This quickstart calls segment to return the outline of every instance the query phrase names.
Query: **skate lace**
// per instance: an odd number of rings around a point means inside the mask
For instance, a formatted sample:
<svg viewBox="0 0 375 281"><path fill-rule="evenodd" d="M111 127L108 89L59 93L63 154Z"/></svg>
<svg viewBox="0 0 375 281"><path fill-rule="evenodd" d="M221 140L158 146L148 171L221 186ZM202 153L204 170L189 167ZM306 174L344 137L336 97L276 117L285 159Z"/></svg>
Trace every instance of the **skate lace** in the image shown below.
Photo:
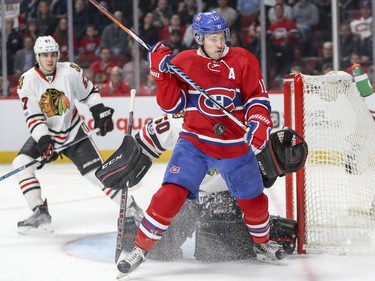
<svg viewBox="0 0 375 281"><path fill-rule="evenodd" d="M130 264L135 264L139 262L142 262L145 258L145 251L137 247L135 249L134 247L131 253L127 258L127 262Z"/></svg>
<svg viewBox="0 0 375 281"><path fill-rule="evenodd" d="M277 251L281 249L282 246L273 241L269 241L269 242L264 244L260 244L260 248L266 252L274 254L276 254Z"/></svg>

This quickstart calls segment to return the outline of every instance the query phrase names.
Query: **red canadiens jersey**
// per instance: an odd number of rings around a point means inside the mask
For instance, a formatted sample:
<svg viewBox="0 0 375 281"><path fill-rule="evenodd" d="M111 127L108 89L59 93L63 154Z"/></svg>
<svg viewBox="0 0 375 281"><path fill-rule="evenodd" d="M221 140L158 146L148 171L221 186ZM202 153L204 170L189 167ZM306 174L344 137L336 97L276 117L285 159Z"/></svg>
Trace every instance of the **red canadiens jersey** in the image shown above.
<svg viewBox="0 0 375 281"><path fill-rule="evenodd" d="M173 58L172 63L197 84L212 98L219 103L238 119L245 124L252 114L260 114L269 117L271 109L267 92L262 77L258 61L251 53L242 48L226 48L224 55L221 60L216 62L204 56L200 50L191 50L183 51ZM244 130L224 114L222 110L218 108L190 85L177 75L165 74L164 79L156 80L158 88L157 100L160 107L167 113L175 113L185 109L183 128L179 135L189 140L204 153L216 158L226 158L239 157L248 151L249 147L243 140Z"/></svg>

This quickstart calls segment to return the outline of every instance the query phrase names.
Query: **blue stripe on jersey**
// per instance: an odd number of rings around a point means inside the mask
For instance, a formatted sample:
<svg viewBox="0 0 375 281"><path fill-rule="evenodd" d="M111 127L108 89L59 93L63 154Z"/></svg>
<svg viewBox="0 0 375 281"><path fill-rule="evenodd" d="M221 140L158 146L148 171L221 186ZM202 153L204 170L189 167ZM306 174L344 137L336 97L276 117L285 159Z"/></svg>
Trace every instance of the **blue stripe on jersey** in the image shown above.
<svg viewBox="0 0 375 281"><path fill-rule="evenodd" d="M258 98L249 99L245 104L245 112L247 116L248 111L254 106L261 106L263 107L270 112L271 112L271 107L269 98L265 97L256 97Z"/></svg>
<svg viewBox="0 0 375 281"><path fill-rule="evenodd" d="M187 100L186 102L186 97L184 93L184 91L180 90L180 98L179 100L172 109L168 109L168 110L163 108L162 110L167 113L171 114L175 114L181 112L186 106Z"/></svg>
<svg viewBox="0 0 375 281"><path fill-rule="evenodd" d="M184 135L192 137L198 138L201 142L210 144L214 145L223 146L234 146L241 145L244 143L243 138L231 140L224 140L217 138L211 138L203 135L199 135L191 132L185 131L184 130L179 133L182 135Z"/></svg>

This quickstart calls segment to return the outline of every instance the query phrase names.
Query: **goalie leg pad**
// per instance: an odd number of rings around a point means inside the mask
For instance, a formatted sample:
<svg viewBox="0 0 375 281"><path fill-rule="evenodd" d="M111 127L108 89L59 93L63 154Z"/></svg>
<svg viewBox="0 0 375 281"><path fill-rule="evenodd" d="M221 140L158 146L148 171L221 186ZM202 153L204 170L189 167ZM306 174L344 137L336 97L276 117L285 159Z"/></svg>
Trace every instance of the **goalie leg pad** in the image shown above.
<svg viewBox="0 0 375 281"><path fill-rule="evenodd" d="M289 255L293 253L295 249L297 236L297 223L296 221L280 217L281 216L274 216L270 215L270 240L274 241L283 246L285 252Z"/></svg>
<svg viewBox="0 0 375 281"><path fill-rule="evenodd" d="M197 223L196 236L195 253L194 255L197 260L209 262L217 262L238 260L254 258L255 254L253 250L253 244L246 226L243 222L219 221L200 221Z"/></svg>
<svg viewBox="0 0 375 281"><path fill-rule="evenodd" d="M121 189L124 185L131 187L137 184L141 180L148 170L152 163L150 159L142 153L142 150L139 145L132 136L126 134L121 145L97 170L95 174L105 187L111 187L114 189Z"/></svg>
<svg viewBox="0 0 375 281"><path fill-rule="evenodd" d="M200 197L200 201L202 210L197 225L196 234L195 257L197 260L213 262L247 259L254 257L253 245L247 228L243 220L243 214L235 199L231 197L228 191L211 193L205 196Z"/></svg>

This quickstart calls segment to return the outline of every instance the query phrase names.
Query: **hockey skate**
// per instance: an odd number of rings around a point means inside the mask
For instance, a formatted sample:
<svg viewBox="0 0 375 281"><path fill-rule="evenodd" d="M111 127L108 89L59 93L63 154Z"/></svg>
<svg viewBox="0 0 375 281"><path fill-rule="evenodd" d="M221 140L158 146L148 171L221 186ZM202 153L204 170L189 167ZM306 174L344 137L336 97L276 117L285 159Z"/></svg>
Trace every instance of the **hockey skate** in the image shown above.
<svg viewBox="0 0 375 281"><path fill-rule="evenodd" d="M53 232L53 230L51 224L52 219L49 213L48 209L47 200L45 200L43 205L36 206L33 211L33 213L30 217L23 221L18 222L18 233L23 234L36 233Z"/></svg>
<svg viewBox="0 0 375 281"><path fill-rule="evenodd" d="M282 246L273 241L268 241L267 243L263 244L254 244L254 252L255 250L257 260L268 263L279 265L287 265L286 257L287 255Z"/></svg>
<svg viewBox="0 0 375 281"><path fill-rule="evenodd" d="M140 264L144 262L147 254L148 253L137 246L134 246L132 250L128 256L124 257L122 257L122 253L117 264L117 268L120 272L120 273L116 279L120 279L136 269Z"/></svg>

